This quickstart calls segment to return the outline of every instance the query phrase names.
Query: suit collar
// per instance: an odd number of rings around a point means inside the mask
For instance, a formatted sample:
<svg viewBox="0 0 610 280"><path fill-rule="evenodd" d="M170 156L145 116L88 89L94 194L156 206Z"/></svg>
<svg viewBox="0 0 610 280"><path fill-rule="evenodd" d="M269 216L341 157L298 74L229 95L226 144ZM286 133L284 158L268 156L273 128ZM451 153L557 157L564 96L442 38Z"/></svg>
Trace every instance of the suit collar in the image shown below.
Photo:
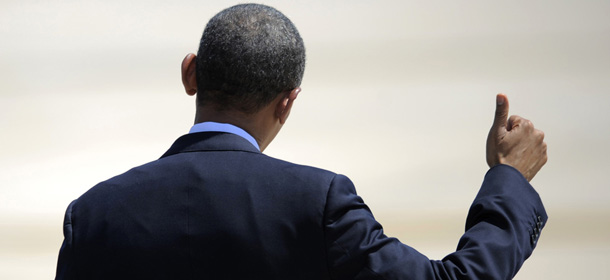
<svg viewBox="0 0 610 280"><path fill-rule="evenodd" d="M240 151L256 153L262 153L249 142L240 136L234 134L221 132L200 132L198 133L193 133L184 135L177 139L167 152L161 156L161 158L180 153L188 152L209 151Z"/></svg>

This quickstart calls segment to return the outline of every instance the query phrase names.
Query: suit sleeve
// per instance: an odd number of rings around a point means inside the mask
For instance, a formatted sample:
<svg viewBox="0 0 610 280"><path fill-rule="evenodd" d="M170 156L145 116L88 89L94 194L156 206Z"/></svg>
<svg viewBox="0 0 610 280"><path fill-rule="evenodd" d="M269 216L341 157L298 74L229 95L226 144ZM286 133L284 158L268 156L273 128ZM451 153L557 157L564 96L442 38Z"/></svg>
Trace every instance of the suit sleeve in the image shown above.
<svg viewBox="0 0 610 280"><path fill-rule="evenodd" d="M351 181L345 176L337 175L332 182L327 197L324 221L329 271L332 279L485 279L512 279L523 263L531 254L547 219L547 216L539 196L523 176L515 169L506 165L498 165L489 170L468 214L465 233L460 239L457 250L441 260L431 260L416 250L402 243L396 239L385 236L382 227L374 218L370 210L357 194Z"/></svg>
<svg viewBox="0 0 610 280"><path fill-rule="evenodd" d="M63 228L64 240L60 249L58 260L56 275L56 280L63 279L74 279L73 273L74 265L73 266L74 258L72 220L72 208L76 201L77 200L73 200L69 205L66 211L64 219Z"/></svg>

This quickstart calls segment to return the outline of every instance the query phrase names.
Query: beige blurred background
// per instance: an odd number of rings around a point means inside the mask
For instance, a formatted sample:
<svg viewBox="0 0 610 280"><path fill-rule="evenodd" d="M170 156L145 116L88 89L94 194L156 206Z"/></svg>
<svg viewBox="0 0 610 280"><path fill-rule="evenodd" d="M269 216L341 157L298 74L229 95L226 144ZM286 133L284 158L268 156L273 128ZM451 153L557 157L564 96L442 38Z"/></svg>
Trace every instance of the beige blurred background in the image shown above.
<svg viewBox="0 0 610 280"><path fill-rule="evenodd" d="M298 26L307 46L308 63L301 93L286 127L266 152L289 161L318 166L348 175L388 233L436 260L455 249L470 204L485 174L484 143L493 115L496 92L508 94L512 112L529 118L548 135L549 162L532 182L544 200L550 219L536 250L515 279L610 279L607 265L610 260L610 192L608 186L610 129L610 1L311 1L265 1L285 13ZM49 279L54 276L57 253L61 244L63 213L69 202L100 181L159 157L177 137L187 132L193 120L194 100L182 90L178 68L184 55L197 50L199 38L207 19L236 1L50 1L0 0L0 279Z"/></svg>

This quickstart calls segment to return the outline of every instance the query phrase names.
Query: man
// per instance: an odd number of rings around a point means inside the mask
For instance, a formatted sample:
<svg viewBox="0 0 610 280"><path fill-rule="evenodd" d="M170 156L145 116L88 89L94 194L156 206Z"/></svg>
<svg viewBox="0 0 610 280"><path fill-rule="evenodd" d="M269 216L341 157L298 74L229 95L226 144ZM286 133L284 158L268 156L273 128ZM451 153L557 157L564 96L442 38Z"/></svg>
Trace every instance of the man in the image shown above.
<svg viewBox="0 0 610 280"><path fill-rule="evenodd" d="M196 121L189 134L180 137L160 159L132 169L97 185L69 205L64 222L64 240L58 259L57 279L511 279L532 252L547 218L540 198L529 182L546 162L546 147L542 134L527 120L514 116L508 118L508 99L498 94L495 119L487 141L487 162L491 166L467 217L466 228L456 251L439 261L430 260L412 248L384 235L381 225L376 221L348 178L328 171L278 160L262 154L286 121L299 93L305 62L303 42L296 28L283 14L268 6L247 4L228 8L211 19L203 32L198 55L188 54L182 64L182 79L187 95L197 95Z"/></svg>

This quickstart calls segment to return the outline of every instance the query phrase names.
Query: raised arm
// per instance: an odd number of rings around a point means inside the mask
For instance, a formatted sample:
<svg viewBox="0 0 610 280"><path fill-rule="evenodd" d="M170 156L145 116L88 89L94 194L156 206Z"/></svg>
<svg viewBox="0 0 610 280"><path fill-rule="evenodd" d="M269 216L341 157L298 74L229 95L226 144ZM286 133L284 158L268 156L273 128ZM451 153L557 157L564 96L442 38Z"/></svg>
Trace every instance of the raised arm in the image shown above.
<svg viewBox="0 0 610 280"><path fill-rule="evenodd" d="M325 233L330 273L332 279L512 279L533 251L542 230L547 220L547 216L539 196L529 182L546 161L546 145L542 140L542 134L533 128L530 122L518 117L507 119L508 105L505 95L499 95L495 121L490 133L487 152L490 168L469 211L464 234L460 239L456 251L439 260L430 260L422 254L394 238L386 237L381 226L355 191L353 184L346 177L338 175L331 184L327 199L327 206L325 210Z"/></svg>

